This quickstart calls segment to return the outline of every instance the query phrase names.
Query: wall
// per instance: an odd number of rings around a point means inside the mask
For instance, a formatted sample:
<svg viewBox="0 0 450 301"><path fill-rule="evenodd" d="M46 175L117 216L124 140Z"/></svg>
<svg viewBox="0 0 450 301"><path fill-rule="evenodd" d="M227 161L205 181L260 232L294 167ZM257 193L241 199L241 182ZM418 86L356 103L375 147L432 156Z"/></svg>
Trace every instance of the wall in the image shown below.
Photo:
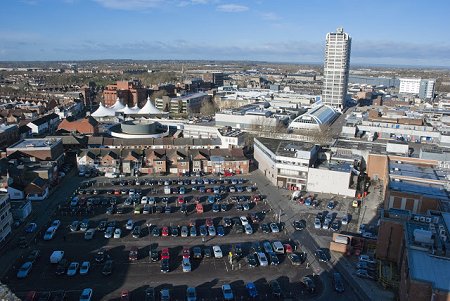
<svg viewBox="0 0 450 301"><path fill-rule="evenodd" d="M400 259L400 253L402 249L402 243L400 243L403 239L404 234L403 229L403 224L396 222L387 220L383 220L379 228L378 233L377 247L376 251L378 259L386 260L391 262L395 262L400 267L399 257Z"/></svg>
<svg viewBox="0 0 450 301"><path fill-rule="evenodd" d="M254 148L254 158L258 163L258 169L275 185L277 185L276 180L277 182L277 176L275 166L275 164L268 153L268 149L263 146L258 142L255 139Z"/></svg>
<svg viewBox="0 0 450 301"><path fill-rule="evenodd" d="M344 196L355 197L356 191L355 189L349 189L351 172L345 172L333 171L326 169L310 168L308 173L307 186L307 190L312 192L327 193L335 194Z"/></svg>

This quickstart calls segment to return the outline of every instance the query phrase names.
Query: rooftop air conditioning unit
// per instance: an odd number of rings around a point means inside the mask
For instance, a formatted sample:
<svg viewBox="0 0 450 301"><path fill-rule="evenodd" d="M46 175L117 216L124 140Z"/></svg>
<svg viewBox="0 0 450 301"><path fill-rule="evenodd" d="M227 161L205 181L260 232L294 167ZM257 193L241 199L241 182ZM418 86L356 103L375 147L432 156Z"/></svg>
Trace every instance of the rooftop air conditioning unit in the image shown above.
<svg viewBox="0 0 450 301"><path fill-rule="evenodd" d="M431 217L427 217L425 221L428 223L431 223L432 219Z"/></svg>
<svg viewBox="0 0 450 301"><path fill-rule="evenodd" d="M414 221L420 221L420 217L418 216L414 216Z"/></svg>
<svg viewBox="0 0 450 301"><path fill-rule="evenodd" d="M445 229L440 229L439 233L442 237L442 235L446 235L446 233Z"/></svg>
<svg viewBox="0 0 450 301"><path fill-rule="evenodd" d="M433 223L439 223L439 217L438 216L434 216L433 219Z"/></svg>
<svg viewBox="0 0 450 301"><path fill-rule="evenodd" d="M425 217L421 216L420 219L421 222L425 222L426 217L425 219Z"/></svg>
<svg viewBox="0 0 450 301"><path fill-rule="evenodd" d="M447 240L447 235L440 235L441 240L444 242L448 241Z"/></svg>

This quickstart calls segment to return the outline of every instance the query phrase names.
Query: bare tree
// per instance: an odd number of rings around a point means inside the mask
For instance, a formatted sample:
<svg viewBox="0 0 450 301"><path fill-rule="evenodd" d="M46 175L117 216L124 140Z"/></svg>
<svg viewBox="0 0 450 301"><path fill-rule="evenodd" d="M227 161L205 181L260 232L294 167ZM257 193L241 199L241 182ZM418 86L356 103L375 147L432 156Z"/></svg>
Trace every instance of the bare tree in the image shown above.
<svg viewBox="0 0 450 301"><path fill-rule="evenodd" d="M200 110L200 114L204 116L213 115L214 115L216 111L216 107L214 102L212 101L204 101L201 106Z"/></svg>

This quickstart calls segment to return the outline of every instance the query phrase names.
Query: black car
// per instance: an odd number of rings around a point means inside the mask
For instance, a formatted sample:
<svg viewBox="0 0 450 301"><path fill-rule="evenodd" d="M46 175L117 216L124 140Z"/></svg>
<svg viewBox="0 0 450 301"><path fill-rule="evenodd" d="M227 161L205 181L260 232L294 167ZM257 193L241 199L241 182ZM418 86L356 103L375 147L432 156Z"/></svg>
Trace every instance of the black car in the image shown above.
<svg viewBox="0 0 450 301"><path fill-rule="evenodd" d="M54 301L61 301L65 300L66 294L64 290L57 290L59 291L55 291L51 293L51 300Z"/></svg>
<svg viewBox="0 0 450 301"><path fill-rule="evenodd" d="M152 262L157 262L159 259L159 251L156 249L152 249L150 252L150 257Z"/></svg>
<svg viewBox="0 0 450 301"><path fill-rule="evenodd" d="M230 227L232 224L232 220L230 218L226 217L223 218L223 223L225 227Z"/></svg>
<svg viewBox="0 0 450 301"><path fill-rule="evenodd" d="M328 256L325 252L325 251L321 249L317 249L315 252L315 255L318 260L322 262L327 262L329 261L329 257Z"/></svg>
<svg viewBox="0 0 450 301"><path fill-rule="evenodd" d="M272 252L268 253L268 255L270 260L270 264L273 265L279 265L280 262L278 256L273 252Z"/></svg>
<svg viewBox="0 0 450 301"><path fill-rule="evenodd" d="M188 209L187 211L187 204L182 204L180 209L181 213L187 213Z"/></svg>
<svg viewBox="0 0 450 301"><path fill-rule="evenodd" d="M299 255L294 253L290 253L289 255L288 253L288 257L292 264L293 265L300 265L302 264L302 260L300 256Z"/></svg>
<svg viewBox="0 0 450 301"><path fill-rule="evenodd" d="M333 231L339 231L340 225L339 221L337 221L335 220L331 225L332 232Z"/></svg>
<svg viewBox="0 0 450 301"><path fill-rule="evenodd" d="M145 299L143 300L148 301L153 301L157 300L155 298L155 289L153 287L149 287L145 290L144 295L145 293Z"/></svg>
<svg viewBox="0 0 450 301"><path fill-rule="evenodd" d="M237 234L242 234L244 231L243 227L241 225L235 224L233 227L234 232Z"/></svg>
<svg viewBox="0 0 450 301"><path fill-rule="evenodd" d="M256 241L254 242L252 242L251 247L251 252L255 253L257 252L261 252L263 251L260 243Z"/></svg>
<svg viewBox="0 0 450 301"><path fill-rule="evenodd" d="M195 247L192 249L193 253L193 258L200 259L202 258L202 254L201 249L200 247Z"/></svg>
<svg viewBox="0 0 450 301"><path fill-rule="evenodd" d="M105 262L103 261L109 257L107 254L107 253L105 249L100 249L95 256L95 261L99 263Z"/></svg>
<svg viewBox="0 0 450 301"><path fill-rule="evenodd" d="M238 203L235 205L235 209L238 211L243 211L243 207L242 204Z"/></svg>
<svg viewBox="0 0 450 301"><path fill-rule="evenodd" d="M30 252L26 258L26 261L29 261L34 263L40 256L40 250L35 249Z"/></svg>
<svg viewBox="0 0 450 301"><path fill-rule="evenodd" d="M228 207L226 203L222 203L220 206L220 210L223 212L224 212L228 210Z"/></svg>
<svg viewBox="0 0 450 301"><path fill-rule="evenodd" d="M158 227L154 227L152 230L152 236L157 237L161 236L160 235L160 229Z"/></svg>
<svg viewBox="0 0 450 301"><path fill-rule="evenodd" d="M242 246L240 244L236 244L234 248L234 251L237 257L238 256L240 259L243 255L243 253Z"/></svg>
<svg viewBox="0 0 450 301"><path fill-rule="evenodd" d="M172 212L172 210L170 206L166 206L164 210L164 212L168 214Z"/></svg>
<svg viewBox="0 0 450 301"><path fill-rule="evenodd" d="M294 220L292 224L295 230L300 231L306 228L306 221L304 220Z"/></svg>
<svg viewBox="0 0 450 301"><path fill-rule="evenodd" d="M278 281L276 280L272 280L271 282L270 280L270 285L271 291L273 296L279 298L282 296L282 292L281 287Z"/></svg>
<svg viewBox="0 0 450 301"><path fill-rule="evenodd" d="M21 248L27 248L28 246L28 239L25 237L19 237L18 242L18 246Z"/></svg>
<svg viewBox="0 0 450 301"><path fill-rule="evenodd" d="M100 221L99 226L98 224L97 230L101 231L105 231L106 229L107 222L105 221Z"/></svg>
<svg viewBox="0 0 450 301"><path fill-rule="evenodd" d="M171 236L176 237L179 235L179 231L178 227L172 227L171 230Z"/></svg>
<svg viewBox="0 0 450 301"><path fill-rule="evenodd" d="M271 233L271 231L269 225L267 223L263 223L262 225L261 223L261 229L263 233Z"/></svg>
<svg viewBox="0 0 450 301"><path fill-rule="evenodd" d="M239 217L236 217L232 218L233 225L237 225L242 226L242 225L241 221Z"/></svg>
<svg viewBox="0 0 450 301"><path fill-rule="evenodd" d="M156 206L155 208L155 212L162 213L164 213L164 207L160 206Z"/></svg>
<svg viewBox="0 0 450 301"><path fill-rule="evenodd" d="M133 238L140 238L141 234L141 230L140 226L135 226L133 230L132 229L132 234Z"/></svg>
<svg viewBox="0 0 450 301"><path fill-rule="evenodd" d="M337 272L336 272L334 273L333 274L333 278L334 288L336 292L343 293L345 289L344 286L343 280L341 274Z"/></svg>
<svg viewBox="0 0 450 301"><path fill-rule="evenodd" d="M246 260L250 268L251 267L255 267L257 266L257 262L258 262L254 253L251 253L247 255Z"/></svg>
<svg viewBox="0 0 450 301"><path fill-rule="evenodd" d="M161 272L166 273L168 273L170 270L169 263L169 259L162 259L161 262Z"/></svg>
<svg viewBox="0 0 450 301"><path fill-rule="evenodd" d="M206 258L210 258L212 256L212 252L210 247L206 246L205 248L204 246L203 253L204 251L204 255Z"/></svg>
<svg viewBox="0 0 450 301"><path fill-rule="evenodd" d="M66 274L67 269L69 264L68 260L63 258L63 259L60 260L56 268L55 274L58 275L62 275Z"/></svg>
<svg viewBox="0 0 450 301"><path fill-rule="evenodd" d="M106 276L111 275L113 270L113 261L111 260L107 260L104 265L102 270L102 274Z"/></svg>
<svg viewBox="0 0 450 301"><path fill-rule="evenodd" d="M302 282L306 289L309 293L314 293L316 291L316 287L313 276L305 276L302 278Z"/></svg>
<svg viewBox="0 0 450 301"><path fill-rule="evenodd" d="M220 211L220 208L219 204L215 203L212 205L212 211L216 213Z"/></svg>

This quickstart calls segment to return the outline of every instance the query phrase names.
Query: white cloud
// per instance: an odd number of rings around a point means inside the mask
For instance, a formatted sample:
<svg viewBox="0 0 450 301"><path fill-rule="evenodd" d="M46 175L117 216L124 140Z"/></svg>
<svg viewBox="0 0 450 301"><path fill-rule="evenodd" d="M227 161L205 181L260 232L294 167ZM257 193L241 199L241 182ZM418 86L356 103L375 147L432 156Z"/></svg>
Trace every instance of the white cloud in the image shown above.
<svg viewBox="0 0 450 301"><path fill-rule="evenodd" d="M160 5L165 2L162 0L93 0L96 2L105 7L113 9L128 10L136 10L152 8L156 7Z"/></svg>
<svg viewBox="0 0 450 301"><path fill-rule="evenodd" d="M262 20L263 19L269 21L276 21L282 19L278 15L272 12L267 12L265 13L261 13Z"/></svg>
<svg viewBox="0 0 450 301"><path fill-rule="evenodd" d="M249 7L243 5L235 4L222 4L224 5L219 5L217 8L218 11L224 12L235 13L244 12L250 9L249 8Z"/></svg>

